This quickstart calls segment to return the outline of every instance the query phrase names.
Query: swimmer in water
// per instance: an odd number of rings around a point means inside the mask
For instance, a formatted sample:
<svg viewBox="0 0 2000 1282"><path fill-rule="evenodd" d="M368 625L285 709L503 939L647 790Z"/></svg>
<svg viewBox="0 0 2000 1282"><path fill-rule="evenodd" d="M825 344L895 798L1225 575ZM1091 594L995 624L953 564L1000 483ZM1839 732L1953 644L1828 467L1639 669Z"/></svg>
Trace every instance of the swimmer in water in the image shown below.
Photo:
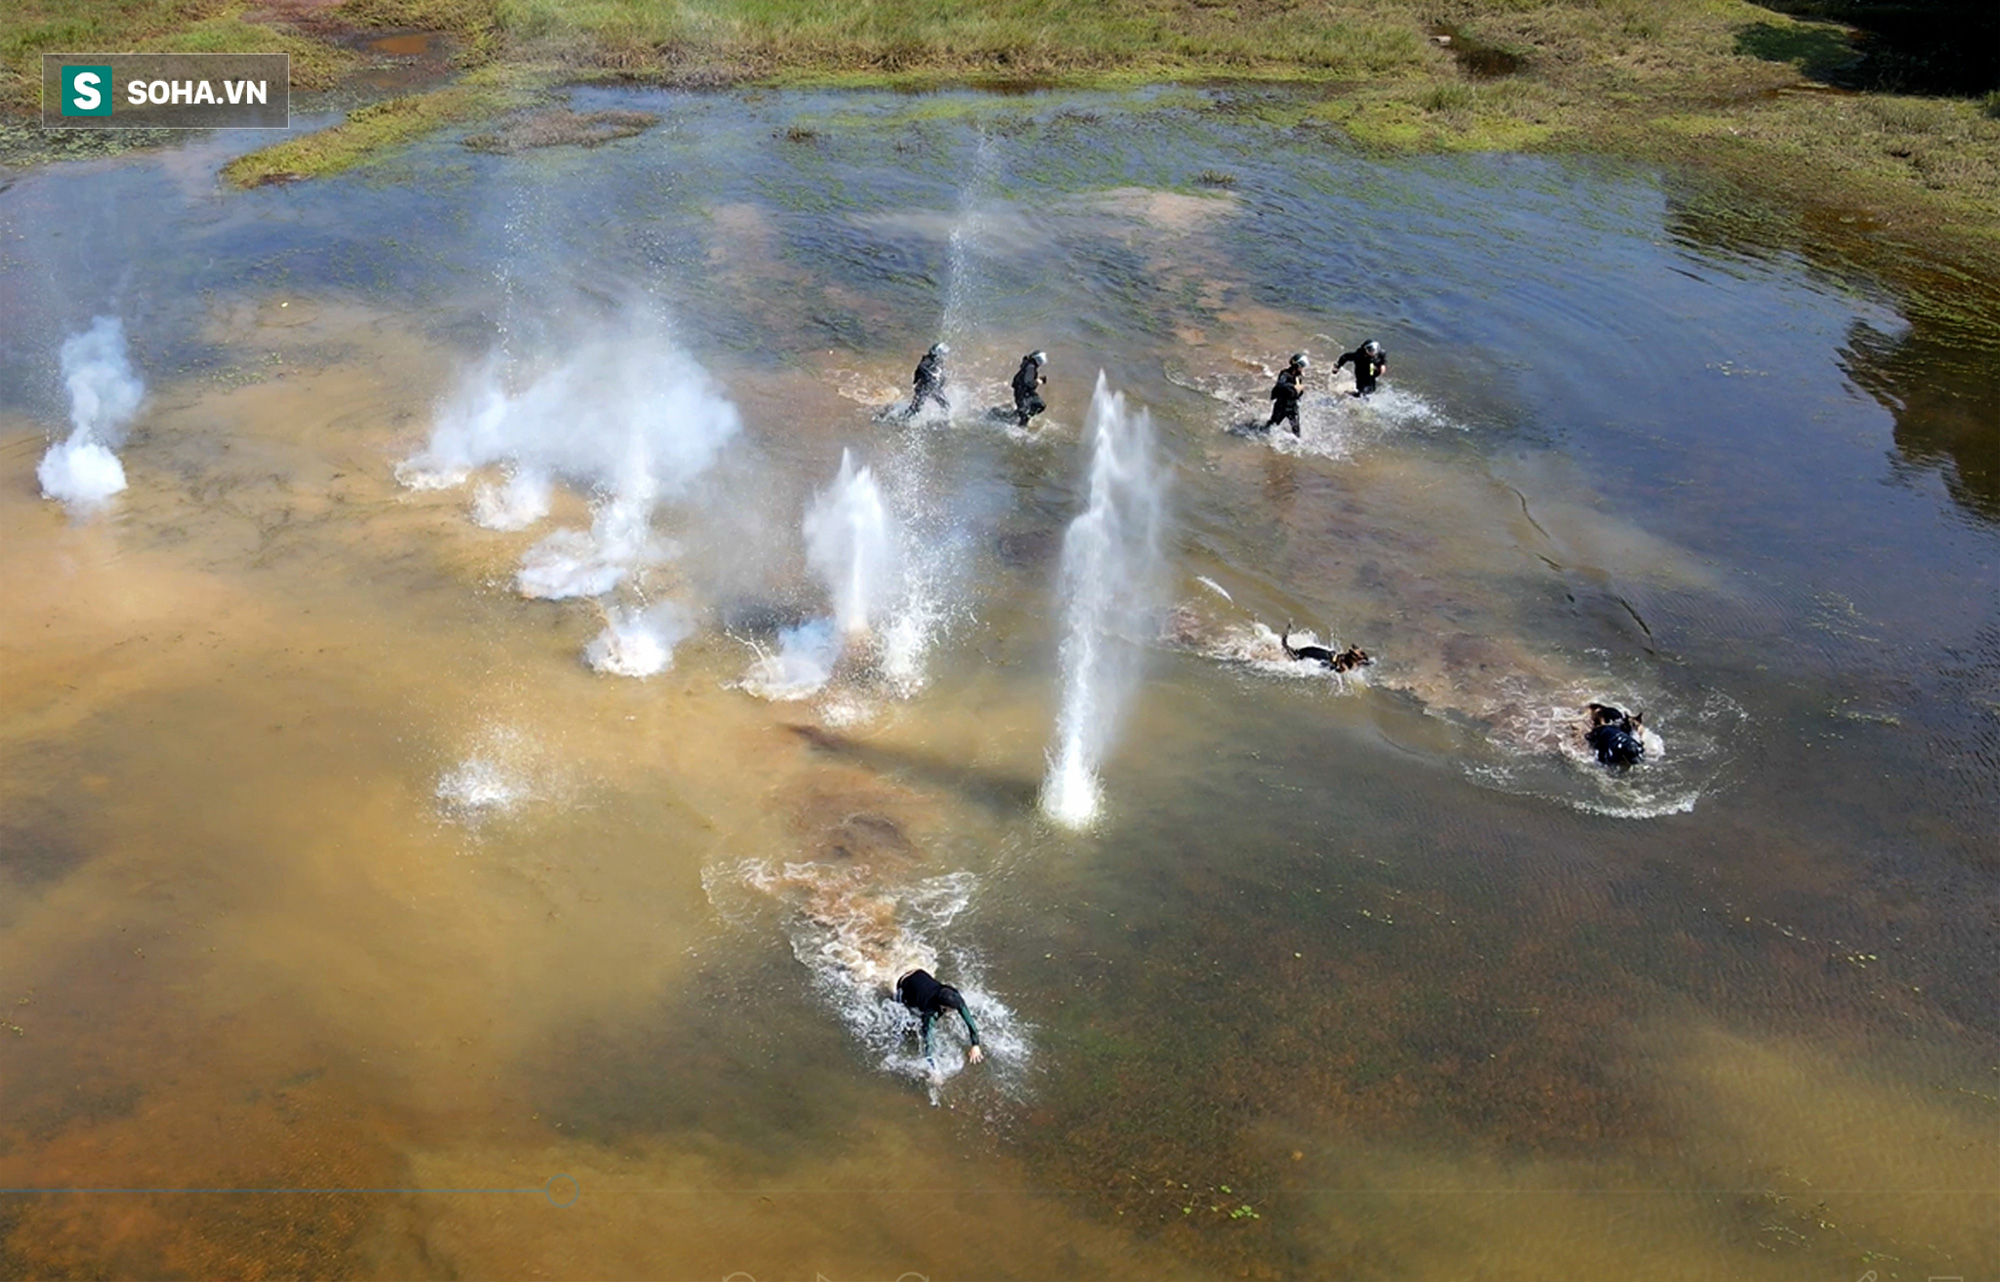
<svg viewBox="0 0 2000 1282"><path fill-rule="evenodd" d="M1585 737L1586 744L1595 754L1600 763L1621 772L1642 761L1646 753L1643 735L1643 713L1628 714L1616 707L1592 702L1585 707L1591 723Z"/></svg>
<svg viewBox="0 0 2000 1282"><path fill-rule="evenodd" d="M979 1033L973 1017L959 990L938 980L927 971L920 968L908 973L896 982L895 999L920 1015L923 1051L927 1059L932 1058L932 1024L947 1010L956 1010L965 1023L971 1044L967 1056L968 1063L980 1063L983 1057Z"/></svg>
<svg viewBox="0 0 2000 1282"><path fill-rule="evenodd" d="M1355 366L1355 396L1365 396L1375 391L1380 374L1386 372L1387 364L1386 355L1378 341L1371 339L1352 352L1344 353L1338 358L1335 371L1351 363Z"/></svg>
<svg viewBox="0 0 2000 1282"><path fill-rule="evenodd" d="M906 420L920 413L927 401L933 401L949 415L951 407L941 391L945 381L943 359L950 351L947 344L941 342L933 345L921 359L914 372L912 400L903 415Z"/></svg>
<svg viewBox="0 0 2000 1282"><path fill-rule="evenodd" d="M1300 352L1293 355L1288 366L1280 372L1270 394L1273 405L1270 417L1265 426L1266 430L1283 422L1289 422L1291 432L1297 437L1301 433L1299 412L1303 377L1308 365L1307 354Z"/></svg>

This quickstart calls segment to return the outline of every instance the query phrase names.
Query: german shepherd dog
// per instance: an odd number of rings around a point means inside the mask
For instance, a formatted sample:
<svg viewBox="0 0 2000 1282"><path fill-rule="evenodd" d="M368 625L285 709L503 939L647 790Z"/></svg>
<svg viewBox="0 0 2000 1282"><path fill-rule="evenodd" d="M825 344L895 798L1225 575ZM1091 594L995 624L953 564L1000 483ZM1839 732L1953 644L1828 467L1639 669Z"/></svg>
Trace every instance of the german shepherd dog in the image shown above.
<svg viewBox="0 0 2000 1282"><path fill-rule="evenodd" d="M1337 654L1326 647L1311 645L1294 648L1289 644L1290 626L1289 622L1281 636L1281 647L1288 658L1294 660L1314 660L1338 673L1344 673L1357 668L1373 664L1374 660L1366 651L1352 645Z"/></svg>
<svg viewBox="0 0 2000 1282"><path fill-rule="evenodd" d="M1622 771L1643 760L1646 750L1641 734L1643 727L1643 713L1628 714L1613 706L1593 702L1586 706L1591 721L1584 739L1601 764Z"/></svg>

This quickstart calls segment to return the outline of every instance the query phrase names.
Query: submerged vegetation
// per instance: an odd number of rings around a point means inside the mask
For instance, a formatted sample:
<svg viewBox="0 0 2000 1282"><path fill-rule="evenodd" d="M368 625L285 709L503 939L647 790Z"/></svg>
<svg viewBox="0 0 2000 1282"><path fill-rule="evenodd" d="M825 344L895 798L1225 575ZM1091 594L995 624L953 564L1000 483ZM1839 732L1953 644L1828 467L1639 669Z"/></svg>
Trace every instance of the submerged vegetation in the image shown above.
<svg viewBox="0 0 2000 1282"><path fill-rule="evenodd" d="M445 32L462 75L452 84L359 108L334 128L238 158L226 172L238 186L335 172L425 132L526 106L565 80L611 79L695 86L867 83L917 89L957 83L1006 89L1176 81L1284 81L1320 84L1327 91L1284 112L1287 124L1331 124L1366 146L1387 150L1584 150L1616 153L1709 171L1787 204L1836 211L1843 222L1982 270L2000 259L2000 85L1979 45L1994 23L1988 6L1957 0L1774 0L1771 8L1736 0L1342 0L1307 6L1283 0L999 0L976 6L915 0L295 0L265 9L240 0L17 0L0 11L0 105L23 112L37 103L39 52L88 49L281 49L292 53L295 89L327 88L360 63L358 32ZM1935 96L1887 91L1944 88Z"/></svg>

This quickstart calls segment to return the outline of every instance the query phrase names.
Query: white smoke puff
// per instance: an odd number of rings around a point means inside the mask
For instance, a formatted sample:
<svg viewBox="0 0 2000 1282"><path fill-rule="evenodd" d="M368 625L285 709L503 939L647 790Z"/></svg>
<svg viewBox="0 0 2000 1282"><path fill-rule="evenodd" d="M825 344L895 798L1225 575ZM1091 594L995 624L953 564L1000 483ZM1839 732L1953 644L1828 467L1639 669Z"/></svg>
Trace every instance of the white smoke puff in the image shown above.
<svg viewBox="0 0 2000 1282"><path fill-rule="evenodd" d="M780 631L777 653L762 652L737 686L752 695L774 701L789 701L809 698L826 685L841 654L843 644L832 619L817 618Z"/></svg>
<svg viewBox="0 0 2000 1282"><path fill-rule="evenodd" d="M483 484L475 491L472 508L473 521L484 528L501 531L514 531L528 528L548 515L551 505L551 482L546 475L529 469L516 469L502 486Z"/></svg>
<svg viewBox="0 0 2000 1282"><path fill-rule="evenodd" d="M546 487L553 478L604 495L590 531L559 530L524 556L518 583L524 595L551 598L602 595L663 551L651 535L650 520L658 503L682 498L741 430L740 414L704 369L670 340L657 324L640 319L607 329L564 348L562 358L511 388L497 354L473 371L439 409L427 447L397 467L398 480L415 489L459 484L476 468L505 463L514 470L509 492L483 493L475 501L475 519L528 524L546 514Z"/></svg>
<svg viewBox="0 0 2000 1282"><path fill-rule="evenodd" d="M676 498L715 461L723 447L741 431L740 415L708 373L687 354L659 333L641 328L595 337L566 350L566 359L510 392L497 357L476 368L439 410L427 447L407 462L408 473L450 477L479 467L505 463L588 488L619 491L629 487L628 467L638 458L661 497Z"/></svg>
<svg viewBox="0 0 2000 1282"><path fill-rule="evenodd" d="M143 399L144 385L131 368L121 321L112 316L98 316L87 330L66 338L60 350L60 362L70 401L71 435L64 441L51 447L36 472L45 497L79 508L92 508L127 487L123 467L112 450L124 440L124 432Z"/></svg>
<svg viewBox="0 0 2000 1282"><path fill-rule="evenodd" d="M78 509L92 508L128 487L124 470L118 457L102 445L73 437L51 447L37 466L37 476L44 496Z"/></svg>
<svg viewBox="0 0 2000 1282"><path fill-rule="evenodd" d="M693 631L693 622L673 602L663 602L643 610L617 608L607 612L605 629L585 649L585 659L594 670L611 675L644 678L662 672L671 666L674 646Z"/></svg>

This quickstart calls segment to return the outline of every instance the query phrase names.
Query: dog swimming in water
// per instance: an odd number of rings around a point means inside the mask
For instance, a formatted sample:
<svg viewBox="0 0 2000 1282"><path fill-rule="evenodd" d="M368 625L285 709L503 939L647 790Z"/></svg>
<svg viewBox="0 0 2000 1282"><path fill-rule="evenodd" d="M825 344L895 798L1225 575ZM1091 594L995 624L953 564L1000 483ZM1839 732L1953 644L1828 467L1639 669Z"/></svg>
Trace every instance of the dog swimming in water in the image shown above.
<svg viewBox="0 0 2000 1282"><path fill-rule="evenodd" d="M1371 665L1374 661L1364 649L1351 645L1337 653L1324 646L1310 645L1294 648L1289 644L1290 626L1289 622L1281 635L1281 647L1290 660L1314 660L1338 673L1344 673L1363 666Z"/></svg>
<svg viewBox="0 0 2000 1282"><path fill-rule="evenodd" d="M1644 713L1628 714L1616 707L1593 702L1587 705L1590 723L1584 739L1600 764L1619 770L1627 769L1644 758L1646 750L1642 735Z"/></svg>

